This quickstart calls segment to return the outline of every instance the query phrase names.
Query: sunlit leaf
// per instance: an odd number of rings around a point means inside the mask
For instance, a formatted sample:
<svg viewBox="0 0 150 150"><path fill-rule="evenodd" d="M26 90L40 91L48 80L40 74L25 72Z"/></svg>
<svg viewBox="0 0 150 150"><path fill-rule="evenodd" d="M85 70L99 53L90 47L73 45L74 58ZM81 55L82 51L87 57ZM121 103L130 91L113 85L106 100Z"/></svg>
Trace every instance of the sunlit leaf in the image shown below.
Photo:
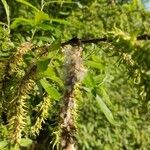
<svg viewBox="0 0 150 150"><path fill-rule="evenodd" d="M48 76L46 77L56 82L61 86L63 86L63 82L59 77L55 76Z"/></svg>
<svg viewBox="0 0 150 150"><path fill-rule="evenodd" d="M63 86L63 82L60 78L56 76L54 69L50 67L48 67L46 71L44 71L40 74L43 78L44 77L48 79L52 79L51 80L57 83L62 87Z"/></svg>
<svg viewBox="0 0 150 150"><path fill-rule="evenodd" d="M117 125L117 122L115 121L111 112L102 99L99 95L96 95L96 99L98 103L101 110L104 114L110 123L114 125Z"/></svg>
<svg viewBox="0 0 150 150"><path fill-rule="evenodd" d="M50 45L49 50L50 51L55 51L59 49L61 45L61 38L59 38L56 40Z"/></svg>
<svg viewBox="0 0 150 150"><path fill-rule="evenodd" d="M53 99L58 100L59 100L61 96L57 89L53 87L52 88L52 84L51 86L48 81L45 79L41 79L40 82L43 87L50 97L51 96Z"/></svg>
<svg viewBox="0 0 150 150"><path fill-rule="evenodd" d="M4 6L6 13L8 25L9 27L10 21L9 15L10 11L9 13L9 7L6 0L1 0Z"/></svg>
<svg viewBox="0 0 150 150"><path fill-rule="evenodd" d="M56 30L56 28L49 24L42 24L44 23L40 24L37 26L36 25L36 29L48 31ZM49 39L50 39L50 38L49 37Z"/></svg>
<svg viewBox="0 0 150 150"><path fill-rule="evenodd" d="M83 83L84 83L86 87L93 88L95 87L95 83L93 77L93 75L89 73L87 73L87 74L84 78Z"/></svg>
<svg viewBox="0 0 150 150"><path fill-rule="evenodd" d="M50 61L50 59L44 58L42 59L40 59L37 63L38 70L41 72L46 70Z"/></svg>
<svg viewBox="0 0 150 150"><path fill-rule="evenodd" d="M92 68L99 69L103 68L104 67L101 63L92 61L86 61L86 65Z"/></svg>
<svg viewBox="0 0 150 150"><path fill-rule="evenodd" d="M46 77L51 76L55 76L55 73L53 68L49 66L50 67L46 68L48 69L42 72L45 78Z"/></svg>
<svg viewBox="0 0 150 150"><path fill-rule="evenodd" d="M99 93L103 98L103 99L106 103L107 105L112 106L112 104L110 98L105 89L103 86L100 86L99 89Z"/></svg>
<svg viewBox="0 0 150 150"><path fill-rule="evenodd" d="M22 18L14 18L16 19L12 22L11 27L13 29L17 28L19 25L28 25L33 26L34 25L34 21L30 19Z"/></svg>
<svg viewBox="0 0 150 150"><path fill-rule="evenodd" d="M92 78L94 78L95 83L99 85L102 84L106 76L105 74L98 74L100 75L96 75Z"/></svg>
<svg viewBox="0 0 150 150"><path fill-rule="evenodd" d="M35 37L35 39L47 42L51 42L51 39L49 37L45 36L38 36L40 37Z"/></svg>
<svg viewBox="0 0 150 150"><path fill-rule="evenodd" d="M49 66L46 71L42 71L41 73L41 77L44 77L50 79L55 82L59 84L61 86L63 86L63 81L58 77L57 77L53 68Z"/></svg>
<svg viewBox="0 0 150 150"><path fill-rule="evenodd" d="M31 145L33 141L31 139L27 138L22 138L19 144L21 145L19 146L26 147L27 147Z"/></svg>
<svg viewBox="0 0 150 150"><path fill-rule="evenodd" d="M37 25L41 23L41 22L45 20L49 20L49 15L41 11L40 11L36 13L35 16L35 25Z"/></svg>
<svg viewBox="0 0 150 150"><path fill-rule="evenodd" d="M21 3L29 7L30 7L36 11L39 11L37 8L30 3L24 0L16 0L16 1Z"/></svg>
<svg viewBox="0 0 150 150"><path fill-rule="evenodd" d="M67 21L63 19L58 19L50 18L50 21L53 22L66 25L71 25L70 22Z"/></svg>
<svg viewBox="0 0 150 150"><path fill-rule="evenodd" d="M5 141L1 141L0 144L0 150L2 150L8 145L8 141L4 140Z"/></svg>

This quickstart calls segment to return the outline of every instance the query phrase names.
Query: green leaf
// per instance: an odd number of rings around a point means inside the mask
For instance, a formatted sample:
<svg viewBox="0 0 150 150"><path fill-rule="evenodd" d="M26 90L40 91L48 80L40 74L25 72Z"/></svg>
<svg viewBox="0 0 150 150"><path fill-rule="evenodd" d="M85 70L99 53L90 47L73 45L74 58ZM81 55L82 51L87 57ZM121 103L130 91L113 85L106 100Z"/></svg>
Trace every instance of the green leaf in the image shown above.
<svg viewBox="0 0 150 150"><path fill-rule="evenodd" d="M0 150L2 150L7 146L8 142L5 140L3 141L1 141L0 144Z"/></svg>
<svg viewBox="0 0 150 150"><path fill-rule="evenodd" d="M107 105L112 106L112 104L110 98L105 89L103 86L100 86L99 89L100 91L99 92L100 94L103 98L107 104Z"/></svg>
<svg viewBox="0 0 150 150"><path fill-rule="evenodd" d="M24 61L28 64L29 64L34 61L35 61L34 56L35 55L31 52L26 54L23 56Z"/></svg>
<svg viewBox="0 0 150 150"><path fill-rule="evenodd" d="M37 62L37 65L38 71L42 72L46 70L48 67L50 60L51 59L43 58L41 59Z"/></svg>
<svg viewBox="0 0 150 150"><path fill-rule="evenodd" d="M89 72L88 72L83 80L83 83L87 86L85 87L94 88L95 86L95 82L93 78L93 75Z"/></svg>
<svg viewBox="0 0 150 150"><path fill-rule="evenodd" d="M54 1L49 1L44 4L47 5L48 5L52 3L59 3L63 4L67 3L68 4L76 3L78 2L73 2L69 0L67 1L68 0L62 1L63 0L58 1L56 0L52 0Z"/></svg>
<svg viewBox="0 0 150 150"><path fill-rule="evenodd" d="M46 77L56 82L62 87L63 87L63 82L59 77L55 76L50 76Z"/></svg>
<svg viewBox="0 0 150 150"><path fill-rule="evenodd" d="M50 44L51 40L48 36L37 36L39 37L35 36L34 40L35 39L42 41L49 42ZM40 27L36 28L38 29L39 28L40 30Z"/></svg>
<svg viewBox="0 0 150 150"><path fill-rule="evenodd" d="M1 0L4 6L7 18L8 26L10 25L10 20L9 13L10 15L9 8L9 7L6 1L7 0Z"/></svg>
<svg viewBox="0 0 150 150"><path fill-rule="evenodd" d="M0 60L1 58L1 57L5 57L5 58L10 56L10 53L4 52L6 53L1 53L0 51Z"/></svg>
<svg viewBox="0 0 150 150"><path fill-rule="evenodd" d="M56 30L57 29L49 24L42 24L44 23L40 24L37 26L36 25L36 29L48 31ZM50 39L50 37L47 38L49 39L48 42ZM41 37L40 36L40 38L41 38Z"/></svg>
<svg viewBox="0 0 150 150"><path fill-rule="evenodd" d="M49 20L50 19L48 14L45 13L41 11L40 11L36 13L35 18L35 25L37 25L41 23L41 22L45 20Z"/></svg>
<svg viewBox="0 0 150 150"><path fill-rule="evenodd" d="M59 92L57 91L58 90L53 87L52 88L52 84L51 86L48 81L45 79L41 79L40 82L43 87L48 94L49 95L54 99L57 100L61 98L59 97L61 97Z"/></svg>
<svg viewBox="0 0 150 150"><path fill-rule="evenodd" d="M92 60L95 62L102 62L101 57L98 55L93 54L92 56Z"/></svg>
<svg viewBox="0 0 150 150"><path fill-rule="evenodd" d="M30 7L36 11L39 11L37 8L28 2L24 0L16 0L16 1L21 3L29 7Z"/></svg>
<svg viewBox="0 0 150 150"><path fill-rule="evenodd" d="M111 112L104 102L99 95L96 95L96 99L99 105L99 106L106 117L110 123L114 125L118 125L114 119L112 113Z"/></svg>
<svg viewBox="0 0 150 150"><path fill-rule="evenodd" d="M20 142L20 146L25 147L27 147L31 145L33 141L31 139L27 138L22 138Z"/></svg>
<svg viewBox="0 0 150 150"><path fill-rule="evenodd" d="M63 82L60 78L56 76L54 69L52 67L48 67L46 71L43 71L40 75L43 77L50 79L55 82L57 83L62 87L63 86Z"/></svg>
<svg viewBox="0 0 150 150"><path fill-rule="evenodd" d="M100 75L96 75L92 78L94 78L95 83L99 85L102 84L106 76L105 74L98 74Z"/></svg>
<svg viewBox="0 0 150 150"><path fill-rule="evenodd" d="M34 21L30 19L22 18L14 18L16 19L12 22L11 27L13 29L17 28L19 25L27 25L34 26Z"/></svg>
<svg viewBox="0 0 150 150"><path fill-rule="evenodd" d="M100 63L92 61L88 61L87 60L86 65L92 68L99 69L103 69L105 67Z"/></svg>
<svg viewBox="0 0 150 150"><path fill-rule="evenodd" d="M48 67L46 71L45 71L41 73L45 76L43 77L54 76L55 76L55 73L53 68L52 67Z"/></svg>
<svg viewBox="0 0 150 150"><path fill-rule="evenodd" d="M61 38L59 38L53 42L50 46L49 51L55 51L59 49L61 45Z"/></svg>
<svg viewBox="0 0 150 150"><path fill-rule="evenodd" d="M71 25L71 23L63 19L57 19L51 18L50 20L51 22L55 22L61 24L67 25Z"/></svg>
<svg viewBox="0 0 150 150"><path fill-rule="evenodd" d="M88 72L85 77L83 81L83 83L87 86L85 87L94 88L95 87L95 83L93 77L93 75L89 72Z"/></svg>

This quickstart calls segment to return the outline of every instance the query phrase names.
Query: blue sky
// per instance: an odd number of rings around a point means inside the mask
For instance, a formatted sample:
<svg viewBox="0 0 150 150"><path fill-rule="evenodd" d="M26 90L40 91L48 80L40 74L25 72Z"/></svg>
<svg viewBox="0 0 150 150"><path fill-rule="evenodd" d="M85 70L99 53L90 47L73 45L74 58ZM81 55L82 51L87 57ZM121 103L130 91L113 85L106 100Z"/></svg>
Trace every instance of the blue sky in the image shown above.
<svg viewBox="0 0 150 150"><path fill-rule="evenodd" d="M148 1L143 1L146 9L150 11L150 0L146 0Z"/></svg>

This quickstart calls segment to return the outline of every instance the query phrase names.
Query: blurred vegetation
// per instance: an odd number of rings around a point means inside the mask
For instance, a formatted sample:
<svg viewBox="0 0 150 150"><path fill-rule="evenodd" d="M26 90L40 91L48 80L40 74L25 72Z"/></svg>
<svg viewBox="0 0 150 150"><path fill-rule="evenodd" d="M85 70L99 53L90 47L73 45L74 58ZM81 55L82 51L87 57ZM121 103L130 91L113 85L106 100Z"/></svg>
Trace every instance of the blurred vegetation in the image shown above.
<svg viewBox="0 0 150 150"><path fill-rule="evenodd" d="M75 37L86 40L105 37L109 39L101 42L83 44L83 61L86 73L82 82L79 88L78 98L77 123L77 131L76 135L77 149L82 150L133 150L137 149L146 150L150 149L150 125L149 121L150 117L150 51L150 41L147 35L150 35L150 12L145 10L141 0L81 0L77 1L69 0L58 0L54 1L46 0L13 0L1 0L0 3L0 149L6 150L29 149L45 150L58 149L56 146L60 144L59 129L59 114L65 89L64 72L64 61L65 61L61 44Z"/></svg>

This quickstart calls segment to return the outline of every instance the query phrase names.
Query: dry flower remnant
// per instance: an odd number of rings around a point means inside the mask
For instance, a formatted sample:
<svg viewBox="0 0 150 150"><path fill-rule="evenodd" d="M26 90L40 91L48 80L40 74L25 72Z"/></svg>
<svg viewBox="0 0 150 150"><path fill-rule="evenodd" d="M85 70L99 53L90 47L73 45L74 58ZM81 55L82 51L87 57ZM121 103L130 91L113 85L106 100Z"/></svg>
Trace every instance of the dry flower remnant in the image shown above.
<svg viewBox="0 0 150 150"><path fill-rule="evenodd" d="M64 63L65 69L65 92L63 98L63 105L61 109L60 116L60 131L61 129L60 141L61 149L64 150L75 150L75 141L76 123L76 119L77 103L78 99L77 97L77 93L79 86L80 82L82 79L85 73L85 70L83 66L82 53L82 47L78 46L65 45L64 50L63 50L65 58L65 65Z"/></svg>

